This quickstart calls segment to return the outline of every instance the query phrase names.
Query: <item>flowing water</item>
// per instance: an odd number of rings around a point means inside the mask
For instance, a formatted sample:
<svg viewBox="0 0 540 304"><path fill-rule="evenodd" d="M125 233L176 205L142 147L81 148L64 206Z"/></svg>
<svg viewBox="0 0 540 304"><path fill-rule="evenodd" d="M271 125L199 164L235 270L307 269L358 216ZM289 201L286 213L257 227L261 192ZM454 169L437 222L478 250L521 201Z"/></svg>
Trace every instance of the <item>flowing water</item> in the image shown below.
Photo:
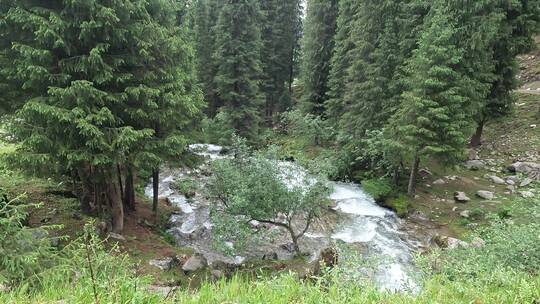
<svg viewBox="0 0 540 304"><path fill-rule="evenodd" d="M392 291L409 291L416 292L419 288L412 276L415 272L413 261L413 255L417 244L402 229L402 223L395 213L376 204L373 198L363 191L360 186L352 183L344 183L332 182L333 192L329 197L336 202L335 210L338 216L338 220L334 227L321 231L307 233L306 238L312 243L319 244L320 248L328 243L329 239L363 247L362 256L374 261L372 279L380 288ZM180 179L194 172L173 170L165 170L160 181L160 197L168 199L171 204L181 209L181 213L172 215L170 222L173 227L168 231L176 238L178 245L191 247L198 251L203 253L210 263L214 260L218 260L233 264L240 264L245 258L241 256L225 257L212 250L211 239L210 235L212 227L209 215L209 204L197 199L188 200L174 189L173 184L175 180ZM291 163L282 162L278 164L284 173L284 179L287 184L293 186L305 175L306 171ZM213 145L191 145L190 150L202 156L207 157L210 161L226 157L221 155L221 147ZM150 184L146 189L146 195L152 197L152 188ZM279 251L278 255L281 259L291 257Z"/></svg>

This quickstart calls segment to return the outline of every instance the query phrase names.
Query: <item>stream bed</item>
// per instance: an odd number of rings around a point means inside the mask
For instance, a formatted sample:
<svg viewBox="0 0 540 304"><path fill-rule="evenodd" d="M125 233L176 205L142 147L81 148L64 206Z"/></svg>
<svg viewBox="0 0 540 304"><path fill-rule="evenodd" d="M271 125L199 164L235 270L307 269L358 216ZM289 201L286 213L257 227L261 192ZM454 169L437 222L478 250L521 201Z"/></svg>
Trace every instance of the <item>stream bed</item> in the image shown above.
<svg viewBox="0 0 540 304"><path fill-rule="evenodd" d="M363 191L359 185L351 183L332 182L333 192L329 198L335 202L335 207L327 212L335 219L323 225L314 225L301 240L300 246L314 258L319 252L337 242L349 244L354 248L362 248L358 253L369 261L378 261L373 263L370 277L374 283L382 289L392 291L418 291L419 287L414 277L416 272L413 259L416 249L425 246L404 229L403 220L399 219L395 213L376 204L373 198ZM194 179L203 186L210 176L210 162L227 156L221 154L222 148L214 145L190 145L191 150L208 160L198 169L163 169L160 180L159 197L166 200L180 211L171 216L169 233L174 236L178 246L189 247L204 256L210 266L221 265L240 266L247 259L266 259L270 256L280 260L292 259L294 254L290 248L286 233L272 243L246 249L237 255L226 255L215 249L212 237L212 223L210 217L211 202L201 193L196 193L193 198L188 199L174 188L175 182L186 178ZM284 170L295 170L296 165L289 163L282 163ZM152 197L152 184L145 189L146 196ZM264 227L269 230L279 230L279 227ZM300 167L297 174L307 174ZM231 248L235 245L231 241Z"/></svg>

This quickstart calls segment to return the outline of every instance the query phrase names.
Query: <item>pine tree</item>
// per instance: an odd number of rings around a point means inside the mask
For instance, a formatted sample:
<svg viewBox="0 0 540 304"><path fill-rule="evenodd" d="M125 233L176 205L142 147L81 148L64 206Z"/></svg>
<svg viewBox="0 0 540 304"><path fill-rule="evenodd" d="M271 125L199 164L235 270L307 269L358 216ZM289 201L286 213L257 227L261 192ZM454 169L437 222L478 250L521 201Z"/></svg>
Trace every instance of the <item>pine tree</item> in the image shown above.
<svg viewBox="0 0 540 304"><path fill-rule="evenodd" d="M123 173L116 168L129 168L130 174L149 159L151 167L162 159L166 153L185 146L184 129L198 113L201 106L198 92L193 82L192 50L176 29L176 8L171 1L127 1L115 2L96 0L75 0L71 1L15 1L10 7L2 27L10 36L12 62L1 73L23 84L16 94L26 101L18 112L13 131L19 142L18 160L33 169L57 167L59 173L75 176L80 186L81 208L90 213L95 206L102 215L112 218L113 232L122 232L124 211L120 186Z"/></svg>
<svg viewBox="0 0 540 304"><path fill-rule="evenodd" d="M334 49L338 10L338 0L309 0L307 3L307 14L305 22L304 38L302 46L303 52L301 75L301 79L303 86L303 94L301 102L301 107L304 112L320 115L325 112L324 104L327 99L329 87L330 62Z"/></svg>
<svg viewBox="0 0 540 304"><path fill-rule="evenodd" d="M429 5L422 1L401 0L397 1L385 1L363 0L359 1L341 0L340 5L340 15L338 21L338 32L336 36L336 49L332 61L332 68L330 80L331 90L327 104L327 116L339 131L340 143L351 158L356 160L354 165L369 166L373 164L362 164L362 159L374 157L365 155L369 151L374 151L366 144L375 140L372 136L382 139L380 133L401 103L401 95L404 89L402 72L406 62L410 58L418 40L418 28L422 26L425 16L429 10ZM384 159L385 163L401 164L399 159ZM397 154L379 151L380 157L384 158ZM378 142L377 146L385 146Z"/></svg>
<svg viewBox="0 0 540 304"><path fill-rule="evenodd" d="M214 52L216 40L215 27L221 7L221 1L215 0L199 0L195 2L193 15L194 31L197 54L197 63L198 77L205 96L205 99L208 105L207 110L208 116L212 118L216 115L219 109L223 104L216 92L215 76L217 75L218 63L215 59Z"/></svg>
<svg viewBox="0 0 540 304"><path fill-rule="evenodd" d="M436 1L433 5L424 30L418 42L418 48L415 52L407 68L408 76L408 88L403 95L403 103L400 110L394 117L394 127L396 131L396 141L401 144L404 151L408 151L411 159L411 171L408 190L409 196L414 194L416 180L421 158L429 156L447 160L453 160L461 156L472 127L472 118L478 101L487 95L488 85L470 76L470 69L472 65L467 61L468 43L466 27L460 20L460 15L463 8L455 8L443 1Z"/></svg>
<svg viewBox="0 0 540 304"><path fill-rule="evenodd" d="M260 88L260 83L262 75L261 60L261 49L262 45L260 28L261 14L260 8L257 0L231 0L222 4L217 24L215 28L216 42L214 60L219 64L215 78L216 92L224 105L222 109L231 128L235 130L241 136L253 143L257 141L261 121L262 103L262 96Z"/></svg>
<svg viewBox="0 0 540 304"><path fill-rule="evenodd" d="M506 3L502 3L498 1L492 1L483 5L493 13L496 12L502 15L501 19L491 20L492 27L496 27L498 30L492 41L492 55L490 64L494 69L494 76L491 81L491 92L484 102L475 118L477 124L476 133L471 137L470 146L475 147L481 145L481 140L484 127L488 121L507 115L511 112L514 101L512 93L518 86L517 76L519 69L516 56L529 50L533 44L533 34L539 32L540 16L540 6L537 1L520 0Z"/></svg>
<svg viewBox="0 0 540 304"><path fill-rule="evenodd" d="M338 120L343 113L343 99L346 89L345 81L347 77L349 65L352 60L352 54L357 42L352 37L352 33L354 26L354 21L358 16L358 12L360 1L352 0L341 0L339 3L339 11L337 20L335 40L335 48L331 60L331 69L329 79L329 86L328 99L326 103L326 113L328 118L333 120ZM334 124L338 123L335 121Z"/></svg>
<svg viewBox="0 0 540 304"><path fill-rule="evenodd" d="M302 21L301 18L301 0L266 0L260 1L263 17L261 24L263 45L262 52L263 75L262 88L266 100L265 111L266 118L271 120L275 112L282 112L291 106L291 87L296 71L296 67Z"/></svg>

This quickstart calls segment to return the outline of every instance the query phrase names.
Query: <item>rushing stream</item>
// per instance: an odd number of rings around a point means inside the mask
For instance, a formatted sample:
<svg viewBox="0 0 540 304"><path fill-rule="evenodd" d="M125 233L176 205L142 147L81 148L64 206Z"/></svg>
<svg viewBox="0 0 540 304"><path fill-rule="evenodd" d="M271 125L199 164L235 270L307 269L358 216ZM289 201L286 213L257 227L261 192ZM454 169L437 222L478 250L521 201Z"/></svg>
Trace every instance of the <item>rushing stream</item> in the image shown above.
<svg viewBox="0 0 540 304"><path fill-rule="evenodd" d="M411 274L415 273L413 262L413 254L417 244L408 237L407 233L403 232L401 220L391 211L380 206L356 184L340 183L334 182L334 192L329 197L336 202L337 221L333 227L315 231L310 230L305 236L303 246L315 251L329 245L332 240L360 246L362 250L361 255L377 261L373 266L372 280L383 289L394 291L417 291L418 287ZM197 175L203 184L208 174L202 174L203 168L191 171L179 170L164 170L160 183L159 197L166 199L173 205L182 211L171 216L170 223L172 227L169 231L175 238L179 246L189 246L204 255L210 265L217 262L238 265L244 261L244 256L224 256L212 248L211 234L212 226L209 215L210 204L201 197L197 197L189 200L175 190L172 183L189 175ZM213 145L191 145L190 149L201 156L205 156L210 161L224 157L221 153L221 147ZM267 248L255 248L251 251L245 252L245 256L256 257L261 257L270 250L274 250L276 256L280 259L292 258L292 252L288 252L280 246L272 247L270 243ZM307 174L300 168L291 175L296 165L289 163L280 163L280 167L287 171L285 175L293 178L285 182L294 183L294 175ZM146 196L152 197L152 188L150 184L146 189Z"/></svg>

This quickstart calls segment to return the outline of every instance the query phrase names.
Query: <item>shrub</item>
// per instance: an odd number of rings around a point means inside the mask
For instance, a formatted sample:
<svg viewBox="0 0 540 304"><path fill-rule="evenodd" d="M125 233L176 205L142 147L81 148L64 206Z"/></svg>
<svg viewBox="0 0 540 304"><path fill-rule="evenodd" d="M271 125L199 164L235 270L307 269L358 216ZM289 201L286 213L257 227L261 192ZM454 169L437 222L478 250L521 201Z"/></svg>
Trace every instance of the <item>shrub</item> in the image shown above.
<svg viewBox="0 0 540 304"><path fill-rule="evenodd" d="M213 177L210 184L210 191L212 196L223 203L223 209L219 216L244 217L243 221L256 220L262 223L269 223L284 228L290 235L296 253L300 254L298 240L309 228L311 224L320 214L321 209L327 204L327 197L330 192L327 182L322 178L309 175L292 164L281 163L274 159L270 159L263 155L246 152L245 145L239 145L241 148L232 148L237 158L217 161L213 163Z"/></svg>
<svg viewBox="0 0 540 304"><path fill-rule="evenodd" d="M408 214L409 210L409 201L408 197L404 195L401 195L395 198L391 198L386 201L386 205L390 208L395 211L398 216L402 218L406 216Z"/></svg>
<svg viewBox="0 0 540 304"><path fill-rule="evenodd" d="M174 186L179 191L188 198L195 196L195 194L198 189L197 184L193 179L188 178L186 179L182 179L177 181Z"/></svg>
<svg viewBox="0 0 540 304"><path fill-rule="evenodd" d="M364 191L371 195L376 201L380 203L391 197L394 193L392 184L389 180L385 179L368 179L370 180L365 180L361 183Z"/></svg>
<svg viewBox="0 0 540 304"><path fill-rule="evenodd" d="M38 205L26 205L21 203L22 196L11 199L0 189L0 283L16 284L33 277L49 267L55 258L55 252L48 237L47 227L43 228L33 229L25 226L26 219L28 215L28 209Z"/></svg>

